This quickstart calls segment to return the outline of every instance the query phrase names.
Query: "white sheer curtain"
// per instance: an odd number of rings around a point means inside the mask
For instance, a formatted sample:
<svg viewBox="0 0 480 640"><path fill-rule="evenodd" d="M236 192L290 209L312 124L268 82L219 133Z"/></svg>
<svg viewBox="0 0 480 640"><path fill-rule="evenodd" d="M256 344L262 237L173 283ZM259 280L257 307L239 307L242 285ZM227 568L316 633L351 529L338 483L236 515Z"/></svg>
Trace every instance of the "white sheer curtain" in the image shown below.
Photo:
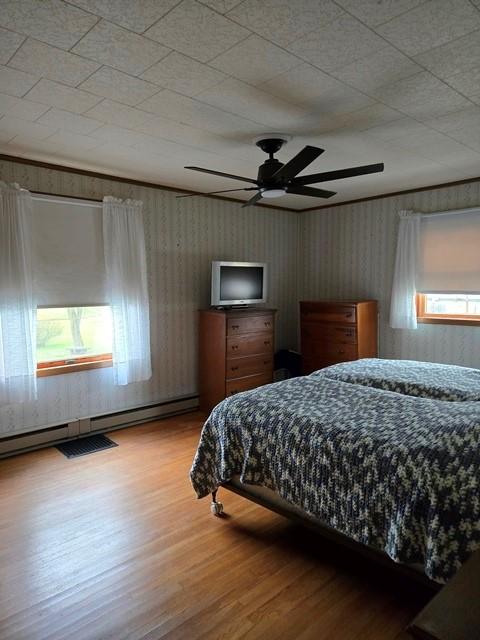
<svg viewBox="0 0 480 640"><path fill-rule="evenodd" d="M122 385L149 379L152 373L151 368L149 310L145 245L142 202L130 200L123 201L110 197L105 197L103 203L103 230L105 257L107 300L111 306L113 325L113 371L115 384Z"/></svg>
<svg viewBox="0 0 480 640"><path fill-rule="evenodd" d="M399 212L400 220L398 231L398 235L395 265L390 312L390 324L391 328L408 329L417 329L417 319L415 298L416 292L416 282L420 251L420 232L421 214L405 210Z"/></svg>
<svg viewBox="0 0 480 640"><path fill-rule="evenodd" d="M31 228L32 202L30 193L15 184L10 185L0 182L0 405L25 402L36 398L35 324L36 307L34 302L32 281L33 277L31 247Z"/></svg>

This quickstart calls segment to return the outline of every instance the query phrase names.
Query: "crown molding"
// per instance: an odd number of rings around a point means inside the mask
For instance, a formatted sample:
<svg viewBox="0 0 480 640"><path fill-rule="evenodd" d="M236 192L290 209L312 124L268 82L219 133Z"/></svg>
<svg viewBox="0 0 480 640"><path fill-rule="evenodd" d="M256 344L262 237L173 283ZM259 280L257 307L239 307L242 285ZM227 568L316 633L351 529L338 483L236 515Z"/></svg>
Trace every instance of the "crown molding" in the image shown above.
<svg viewBox="0 0 480 640"><path fill-rule="evenodd" d="M208 195L204 193L173 186L132 179L125 177L56 164L0 153L0 160L71 173L102 179L173 192L198 196L229 202L244 204L245 200L217 195ZM317 211L375 200L420 192L463 185L480 181L480 176L455 181L435 184L392 192L386 192L371 196L311 207L297 209L258 203L253 205L261 208L299 213Z"/></svg>

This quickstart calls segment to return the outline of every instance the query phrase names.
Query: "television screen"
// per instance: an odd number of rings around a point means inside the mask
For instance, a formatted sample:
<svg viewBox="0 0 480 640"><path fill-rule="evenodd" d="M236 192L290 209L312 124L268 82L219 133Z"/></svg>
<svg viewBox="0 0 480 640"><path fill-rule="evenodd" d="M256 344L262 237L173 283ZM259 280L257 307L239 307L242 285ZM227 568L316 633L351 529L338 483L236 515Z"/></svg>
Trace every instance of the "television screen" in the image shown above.
<svg viewBox="0 0 480 640"><path fill-rule="evenodd" d="M214 261L212 265L212 279L211 302L212 306L230 306L261 303L267 302L267 267L266 263Z"/></svg>
<svg viewBox="0 0 480 640"><path fill-rule="evenodd" d="M240 300L263 299L263 267L220 266L220 300Z"/></svg>

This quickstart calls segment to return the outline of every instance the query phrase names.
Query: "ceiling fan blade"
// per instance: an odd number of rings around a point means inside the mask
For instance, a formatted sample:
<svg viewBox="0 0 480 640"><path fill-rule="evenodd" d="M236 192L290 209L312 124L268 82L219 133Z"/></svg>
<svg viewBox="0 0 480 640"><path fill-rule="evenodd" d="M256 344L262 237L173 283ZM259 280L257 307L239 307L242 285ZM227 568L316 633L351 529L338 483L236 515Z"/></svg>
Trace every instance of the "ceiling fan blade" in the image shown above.
<svg viewBox="0 0 480 640"><path fill-rule="evenodd" d="M310 164L320 155L324 152L324 150L313 146L307 145L302 150L279 169L272 177L272 179L276 179L281 178L285 180L288 180L293 178Z"/></svg>
<svg viewBox="0 0 480 640"><path fill-rule="evenodd" d="M306 185L321 182L331 181L346 178L380 172L384 170L384 163L379 163L377 164L367 165L354 167L315 174L308 175L297 178L296 177L292 184L299 185Z"/></svg>
<svg viewBox="0 0 480 640"><path fill-rule="evenodd" d="M198 167L192 166L187 166L183 168L219 176L247 182L254 184L258 184L256 180L245 177L239 176L233 174L229 174L213 170L206 169Z"/></svg>
<svg viewBox="0 0 480 640"><path fill-rule="evenodd" d="M251 198L244 204L242 205L242 209L243 208L254 205L259 200L262 198L262 195L260 191Z"/></svg>
<svg viewBox="0 0 480 640"><path fill-rule="evenodd" d="M336 194L336 192L320 189L310 187L306 186L293 184L287 187L287 193L292 194L323 198L329 198Z"/></svg>
<svg viewBox="0 0 480 640"><path fill-rule="evenodd" d="M252 187L250 188L243 188L224 190L212 192L202 193L198 193L188 194L176 196L177 199L184 198L201 196L218 194L223 193L239 191L248 191L257 190L257 187Z"/></svg>

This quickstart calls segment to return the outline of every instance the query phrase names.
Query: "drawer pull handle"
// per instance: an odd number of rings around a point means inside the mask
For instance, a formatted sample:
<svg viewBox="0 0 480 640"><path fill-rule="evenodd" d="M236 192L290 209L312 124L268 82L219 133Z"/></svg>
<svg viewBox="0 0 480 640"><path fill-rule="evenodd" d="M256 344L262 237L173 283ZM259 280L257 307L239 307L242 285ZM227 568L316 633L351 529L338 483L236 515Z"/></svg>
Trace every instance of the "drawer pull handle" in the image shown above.
<svg viewBox="0 0 480 640"><path fill-rule="evenodd" d="M266 346L270 345L270 341L264 341L264 345Z"/></svg>
<svg viewBox="0 0 480 640"><path fill-rule="evenodd" d="M233 345L231 346L232 350L234 350L238 349L238 345Z"/></svg>
<svg viewBox="0 0 480 640"><path fill-rule="evenodd" d="M238 370L239 367L237 366L232 366L231 369L231 371L235 371Z"/></svg>
<svg viewBox="0 0 480 640"><path fill-rule="evenodd" d="M239 325L232 325L232 329L239 329Z"/></svg>
<svg viewBox="0 0 480 640"><path fill-rule="evenodd" d="M269 361L268 360L264 360L263 363L265 365L269 364Z"/></svg>
<svg viewBox="0 0 480 640"><path fill-rule="evenodd" d="M348 318L352 317L353 313L351 312L349 313L347 313L346 316Z"/></svg>
<svg viewBox="0 0 480 640"><path fill-rule="evenodd" d="M270 326L270 322L264 322L264 324L267 328L268 327Z"/></svg>

